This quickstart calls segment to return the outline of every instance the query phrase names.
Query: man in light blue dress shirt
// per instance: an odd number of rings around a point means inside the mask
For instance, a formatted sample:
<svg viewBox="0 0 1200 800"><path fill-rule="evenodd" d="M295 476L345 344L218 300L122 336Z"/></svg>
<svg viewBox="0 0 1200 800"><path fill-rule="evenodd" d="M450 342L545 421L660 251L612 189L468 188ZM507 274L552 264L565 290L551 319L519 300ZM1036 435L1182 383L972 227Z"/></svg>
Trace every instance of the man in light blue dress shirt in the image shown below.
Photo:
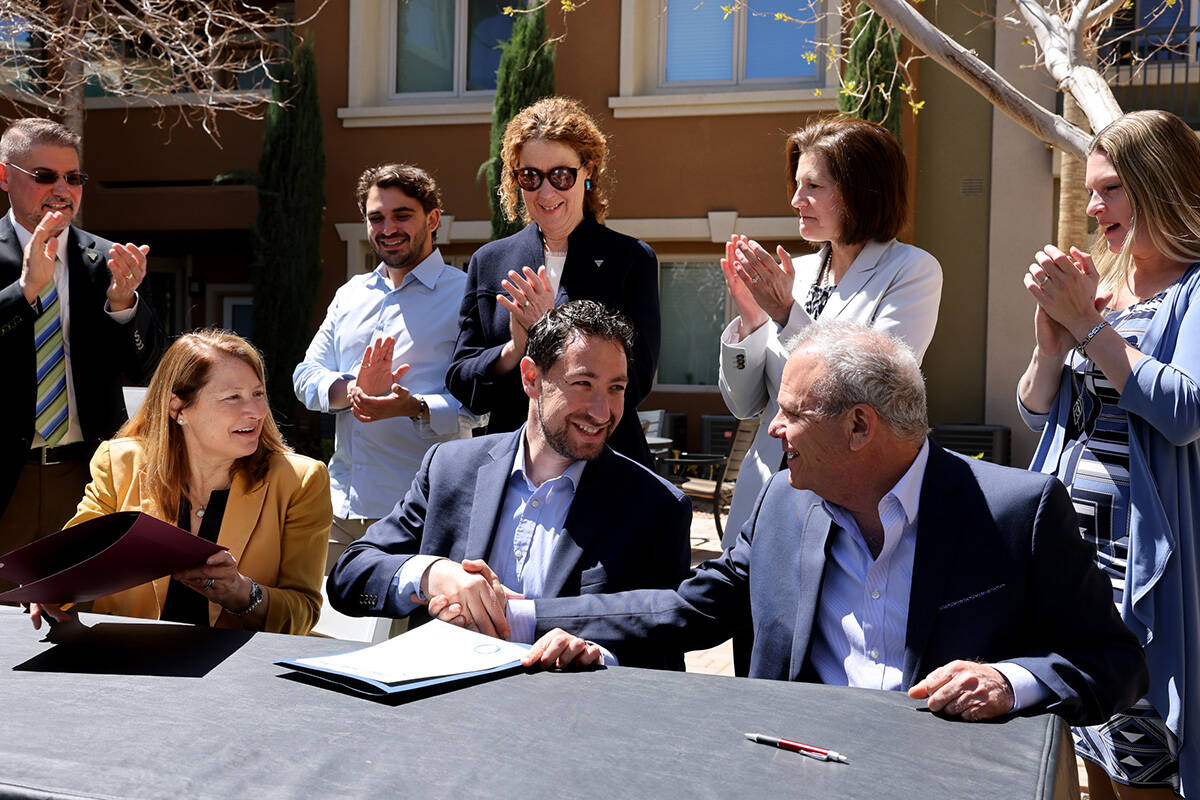
<svg viewBox="0 0 1200 800"><path fill-rule="evenodd" d="M551 311L531 327L526 354L519 367L523 387L530 400L526 424L517 431L440 444L429 450L405 498L360 540L349 546L329 576L328 589L332 605L344 614L374 616L424 616L423 602L433 595L449 602L448 619L492 634L532 639L532 614L523 629L519 620L510 628L503 605L533 607L534 599L677 585L689 571L691 502L674 486L641 465L607 447L606 441L622 417L634 334L627 321L593 301L573 301ZM682 669L682 650L645 642L618 649L621 663Z"/></svg>
<svg viewBox="0 0 1200 800"><path fill-rule="evenodd" d="M645 638L689 650L713 646L726 638L747 614L753 621L750 676L907 692L936 711L974 721L1007 714L1057 713L1076 725L1102 720L1142 696L1148 680L1143 653L1111 603L1111 588L1094 564L1089 546L1080 538L1071 501L1057 479L948 453L929 440L924 382L911 349L891 336L854 323L824 319L804 331L784 370L771 435L780 440L788 467L770 479L733 545L675 589L568 598L544 598L534 601L534 634L544 634L526 660L552 666L599 661L601 644L613 651ZM441 616L446 599L430 599L429 613Z"/></svg>
<svg viewBox="0 0 1200 800"><path fill-rule="evenodd" d="M466 284L466 274L444 263L434 244L441 214L441 193L430 175L414 166L394 164L368 168L358 179L356 197L368 229L370 243L381 263L369 274L355 276L338 290L323 321L293 377L296 395L309 409L337 414L335 450L329 466L334 515L326 573L345 547L393 507L396 496L409 485L427 449L434 443L465 437L484 420L467 413L445 387L445 375L457 335L457 312Z"/></svg>

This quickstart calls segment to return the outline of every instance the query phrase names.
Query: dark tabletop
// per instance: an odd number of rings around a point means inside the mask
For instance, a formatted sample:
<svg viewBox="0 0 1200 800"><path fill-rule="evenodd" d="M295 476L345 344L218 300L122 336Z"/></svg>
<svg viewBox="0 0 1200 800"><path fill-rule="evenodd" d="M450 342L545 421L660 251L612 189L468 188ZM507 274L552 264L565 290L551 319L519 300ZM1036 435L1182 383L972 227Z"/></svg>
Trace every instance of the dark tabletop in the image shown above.
<svg viewBox="0 0 1200 800"><path fill-rule="evenodd" d="M214 631L84 614L85 628L49 643L16 608L0 606L0 797L266 798L330 797L665 798L675 797L942 798L1049 798L1057 784L1060 793L1075 768L1056 717L1018 719L1002 724L969 724L939 719L900 693L621 668L581 673L520 673L390 705L319 687L271 663L276 659L342 652L360 645L313 638ZM744 731L783 736L840 751L850 758L849 765L821 762L744 740Z"/></svg>

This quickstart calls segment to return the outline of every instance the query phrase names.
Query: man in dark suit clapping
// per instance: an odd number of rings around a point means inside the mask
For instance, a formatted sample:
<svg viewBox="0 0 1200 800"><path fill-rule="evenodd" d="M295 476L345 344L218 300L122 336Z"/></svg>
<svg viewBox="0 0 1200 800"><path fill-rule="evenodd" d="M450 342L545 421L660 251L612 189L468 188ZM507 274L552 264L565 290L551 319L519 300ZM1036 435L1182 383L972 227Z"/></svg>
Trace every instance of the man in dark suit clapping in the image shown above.
<svg viewBox="0 0 1200 800"><path fill-rule="evenodd" d="M70 518L88 480L88 462L97 443L112 436L126 418L122 389L122 377L144 384L164 349L165 337L148 300L136 293L146 273L148 247L113 243L71 226L88 176L80 171L80 137L56 122L33 118L15 121L0 138L0 186L8 195L10 210L0 221L0 363L4 363L7 386L0 394L0 419L5 420L0 439L0 554L56 530Z"/></svg>

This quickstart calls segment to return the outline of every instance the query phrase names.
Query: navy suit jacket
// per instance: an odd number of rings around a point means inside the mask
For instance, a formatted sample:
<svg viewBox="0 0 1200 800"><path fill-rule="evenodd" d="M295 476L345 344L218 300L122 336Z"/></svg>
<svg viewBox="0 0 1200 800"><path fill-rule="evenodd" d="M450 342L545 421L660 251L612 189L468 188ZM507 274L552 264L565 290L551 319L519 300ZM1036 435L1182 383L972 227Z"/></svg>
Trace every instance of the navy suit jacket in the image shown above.
<svg viewBox="0 0 1200 800"><path fill-rule="evenodd" d="M661 330L656 255L644 242L608 229L588 216L570 233L566 260L554 305L581 299L596 301L627 316L635 328L635 345L625 395L625 413L609 442L611 448L649 467L654 464L635 410L650 392L659 357ZM482 246L473 256L468 267L468 281L459 317L460 332L446 379L448 390L466 407L476 414L490 413L487 433L510 432L525 423L529 401L521 388L518 369L496 378L487 372L510 337L508 311L496 301L497 294L506 294L501 284L511 269L519 272L525 265L536 269L546 262L539 227L534 222L514 235Z"/></svg>
<svg viewBox="0 0 1200 800"><path fill-rule="evenodd" d="M1054 712L1077 724L1097 723L1133 703L1147 689L1147 673L1141 648L1115 612L1110 583L1093 564L1093 548L1081 539L1069 496L1055 478L957 456L932 444L921 493L902 682L906 689L938 667L957 659L1015 662L1026 668L1049 689L1049 700L1020 713ZM735 622L749 614L754 629L749 677L789 680L817 679L808 659L832 524L816 494L791 488L785 471L770 480L733 547L703 566L676 590L536 601L539 634L557 626L610 647L638 637L652 637L685 649L707 648L729 637Z"/></svg>
<svg viewBox="0 0 1200 800"><path fill-rule="evenodd" d="M329 576L328 593L334 608L352 615L403 616L391 584L398 570L414 553L429 554L455 559L488 559L523 428L515 432L440 443L428 451L408 493L390 515L369 528L365 536L348 547ZM600 456L586 465L564 524L565 534L555 551L545 585L546 596L564 596L642 588L676 587L689 571L691 502L667 481L606 447ZM633 643L616 651L623 662L682 669L682 650L664 651L653 643Z"/></svg>
<svg viewBox="0 0 1200 800"><path fill-rule="evenodd" d="M141 294L133 321L117 324L105 312L106 292L111 280L106 256L112 243L71 226L64 259L67 266L69 286L68 307L71 363L76 410L86 443L95 446L112 436L127 418L122 390L123 379L145 385L165 348L165 337L146 291ZM0 396L0 419L5 420L0 438L0 514L7 505L33 441L36 398L34 324L37 315L18 286L24 257L8 215L0 218L0 359L7 384Z"/></svg>

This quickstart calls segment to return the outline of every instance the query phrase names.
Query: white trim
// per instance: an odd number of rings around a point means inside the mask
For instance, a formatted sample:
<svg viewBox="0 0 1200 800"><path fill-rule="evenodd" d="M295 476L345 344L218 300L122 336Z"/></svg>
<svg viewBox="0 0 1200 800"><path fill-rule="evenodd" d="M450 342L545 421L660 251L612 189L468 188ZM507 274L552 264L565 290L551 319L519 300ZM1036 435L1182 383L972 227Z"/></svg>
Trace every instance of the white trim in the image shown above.
<svg viewBox="0 0 1200 800"><path fill-rule="evenodd" d="M732 91L680 94L658 94L634 96L613 96L608 98L608 104L615 118L636 118L776 113L806 113L838 109L836 92L822 90L821 96L814 96L814 89L798 90Z"/></svg>
<svg viewBox="0 0 1200 800"><path fill-rule="evenodd" d="M773 217L741 217L734 211L710 211L707 217L691 218L609 218L604 224L612 230L650 242L679 241L703 241L722 243L735 231L757 239L800 239L796 218L791 216ZM438 235L438 244L485 242L491 237L491 220L457 219L453 214L443 213ZM334 223L340 241L350 243L368 241L363 222Z"/></svg>
<svg viewBox="0 0 1200 800"><path fill-rule="evenodd" d="M368 127L413 126L458 124L490 124L492 119L493 99L479 100L473 98L434 103L407 103L388 106L349 106L336 109L344 128Z"/></svg>

